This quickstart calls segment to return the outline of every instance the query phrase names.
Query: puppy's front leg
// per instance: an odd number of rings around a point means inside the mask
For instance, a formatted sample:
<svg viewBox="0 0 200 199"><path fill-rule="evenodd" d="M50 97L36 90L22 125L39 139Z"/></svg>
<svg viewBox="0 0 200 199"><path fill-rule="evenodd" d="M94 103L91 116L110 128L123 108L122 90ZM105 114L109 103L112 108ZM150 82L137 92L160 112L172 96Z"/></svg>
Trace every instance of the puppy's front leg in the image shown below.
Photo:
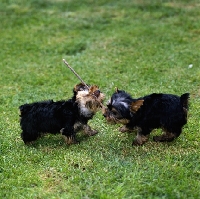
<svg viewBox="0 0 200 199"><path fill-rule="evenodd" d="M76 144L79 143L76 139L76 135L75 137L76 133L74 131L73 125L72 127L66 126L66 127L61 129L60 131L65 141L68 145L72 144Z"/></svg>
<svg viewBox="0 0 200 199"><path fill-rule="evenodd" d="M121 127L120 126L119 131L123 133L128 132L132 132L134 130L130 128L126 125L125 125Z"/></svg>
<svg viewBox="0 0 200 199"><path fill-rule="evenodd" d="M132 144L132 146L137 145L143 145L147 140L148 142L148 138L149 136L150 130L146 129L146 131L145 131L140 128L139 129L137 135Z"/></svg>
<svg viewBox="0 0 200 199"><path fill-rule="evenodd" d="M86 134L90 136L92 136L98 133L98 131L94 130L87 124L83 126L83 129L85 133Z"/></svg>

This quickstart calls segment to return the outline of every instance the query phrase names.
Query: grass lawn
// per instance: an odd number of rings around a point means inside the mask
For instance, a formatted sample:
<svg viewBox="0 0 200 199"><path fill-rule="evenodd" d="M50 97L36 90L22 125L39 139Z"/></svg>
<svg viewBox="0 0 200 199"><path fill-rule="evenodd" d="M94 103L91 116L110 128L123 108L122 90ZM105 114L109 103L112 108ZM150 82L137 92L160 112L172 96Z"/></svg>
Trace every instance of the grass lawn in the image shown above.
<svg viewBox="0 0 200 199"><path fill-rule="evenodd" d="M0 5L0 146L0 198L37 198L114 199L131 199L160 198L173 199L180 198L195 199L200 198L200 73L200 4L198 0L157 0L153 1L147 0L80 0L11 0L7 1L1 0ZM114 91L115 87L126 90L134 97L138 97L155 92L170 93L180 95L190 91L190 106L188 122L179 138L170 143L154 143L151 136L162 133L160 129L154 131L146 144L140 147L131 147L134 134L123 134L118 131L119 125L107 125L100 111L89 124L100 132L96 136L88 138L81 133L77 135L80 141L79 145L66 146L60 135L50 135L38 140L31 146L25 146L20 137L19 115L18 108L21 104L50 99L58 100L69 99L72 95L72 89L79 81L62 62L63 57L88 84L98 84L106 96L105 104Z"/></svg>

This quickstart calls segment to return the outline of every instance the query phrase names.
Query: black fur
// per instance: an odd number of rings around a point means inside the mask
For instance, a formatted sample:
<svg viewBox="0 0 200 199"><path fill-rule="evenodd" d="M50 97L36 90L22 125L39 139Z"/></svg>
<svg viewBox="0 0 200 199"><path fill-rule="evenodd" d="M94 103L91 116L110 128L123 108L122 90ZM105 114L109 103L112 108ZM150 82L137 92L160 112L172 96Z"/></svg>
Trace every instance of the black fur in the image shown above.
<svg viewBox="0 0 200 199"><path fill-rule="evenodd" d="M186 93L180 96L169 94L158 94L154 93L137 99L133 99L129 94L124 91L118 91L113 94L105 112L103 117L106 117L107 121L115 122L116 123L121 121L124 122L124 119L126 119L125 126L120 130L124 131L129 131L137 127L138 129L138 133L136 138L132 144L140 145L147 141L148 136L153 129L157 128L161 128L166 132L160 136L154 136L154 141L171 141L176 138L180 135L182 131L182 127L187 123L187 117L188 105L189 93Z"/></svg>

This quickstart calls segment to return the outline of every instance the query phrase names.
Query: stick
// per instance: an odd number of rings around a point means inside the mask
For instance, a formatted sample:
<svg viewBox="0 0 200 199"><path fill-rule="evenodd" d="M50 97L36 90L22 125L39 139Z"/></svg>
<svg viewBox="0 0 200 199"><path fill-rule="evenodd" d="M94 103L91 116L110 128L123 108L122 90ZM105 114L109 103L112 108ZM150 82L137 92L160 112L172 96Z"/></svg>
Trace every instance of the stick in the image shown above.
<svg viewBox="0 0 200 199"><path fill-rule="evenodd" d="M63 61L67 66L77 77L88 89L89 91L89 87L88 86L81 78L75 71L66 61L64 58Z"/></svg>
<svg viewBox="0 0 200 199"><path fill-rule="evenodd" d="M81 78L75 71L67 62L64 58L63 61L67 66L77 77L88 89L89 91L89 87L88 86ZM99 101L95 95L94 94L92 95L96 98L96 102L97 100L98 102L102 108L105 108L103 104Z"/></svg>

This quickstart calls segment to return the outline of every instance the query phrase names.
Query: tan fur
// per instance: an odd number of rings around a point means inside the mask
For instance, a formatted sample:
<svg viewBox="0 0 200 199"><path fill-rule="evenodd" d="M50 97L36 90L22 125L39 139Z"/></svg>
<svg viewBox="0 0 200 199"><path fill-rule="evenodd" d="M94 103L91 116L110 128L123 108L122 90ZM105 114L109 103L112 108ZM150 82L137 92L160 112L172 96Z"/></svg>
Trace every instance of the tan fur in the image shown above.
<svg viewBox="0 0 200 199"><path fill-rule="evenodd" d="M95 85L96 86L91 86L89 90L80 91L77 93L76 100L78 102L81 113L86 116L95 114L99 109L100 111L101 106L101 102L103 102L104 97L105 97L103 93L98 93L100 94L96 96L94 93L99 90L97 86Z"/></svg>
<svg viewBox="0 0 200 199"><path fill-rule="evenodd" d="M123 133L128 132L132 132L133 130L126 127L128 126L125 125L121 127L120 126L119 131Z"/></svg>
<svg viewBox="0 0 200 199"><path fill-rule="evenodd" d="M98 86L94 85L90 87L89 90L89 94L91 95L95 93L95 91L99 90Z"/></svg>
<svg viewBox="0 0 200 199"><path fill-rule="evenodd" d="M143 145L144 143L148 141L148 136L145 136L138 133L135 139L136 140L134 140L132 145Z"/></svg>
<svg viewBox="0 0 200 199"><path fill-rule="evenodd" d="M130 111L134 112L134 113L138 111L138 110L143 104L144 100L137 100L136 102L132 102L131 104Z"/></svg>
<svg viewBox="0 0 200 199"><path fill-rule="evenodd" d="M175 137L176 136L172 133L165 131L162 135L158 136L155 136L153 137L154 141L168 141L169 140L170 141L174 139Z"/></svg>
<svg viewBox="0 0 200 199"><path fill-rule="evenodd" d="M76 144L77 143L72 137L68 137L64 135L62 135L64 140L66 144L70 145L71 144Z"/></svg>
<svg viewBox="0 0 200 199"><path fill-rule="evenodd" d="M84 133L87 135L92 136L98 133L97 131L92 129L89 125L85 124L87 125L83 125L82 123L78 122L74 124L74 128L75 132L80 131L78 130L83 129Z"/></svg>
<svg viewBox="0 0 200 199"><path fill-rule="evenodd" d="M90 129L92 128L88 125L84 125L83 129L86 135L92 136L98 133L96 130Z"/></svg>

